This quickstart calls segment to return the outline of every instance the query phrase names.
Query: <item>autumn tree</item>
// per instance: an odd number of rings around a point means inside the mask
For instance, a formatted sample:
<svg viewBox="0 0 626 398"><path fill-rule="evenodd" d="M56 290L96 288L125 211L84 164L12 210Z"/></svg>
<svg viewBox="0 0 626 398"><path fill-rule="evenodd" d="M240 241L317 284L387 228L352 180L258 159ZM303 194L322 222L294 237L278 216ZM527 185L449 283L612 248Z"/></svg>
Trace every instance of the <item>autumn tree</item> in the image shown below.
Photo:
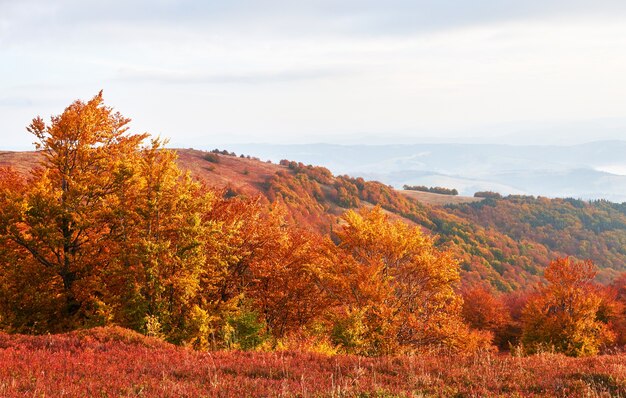
<svg viewBox="0 0 626 398"><path fill-rule="evenodd" d="M603 300L600 313L607 315L605 317L612 327L616 334L616 345L621 346L626 346L626 273L622 273L607 287L603 291Z"/></svg>
<svg viewBox="0 0 626 398"><path fill-rule="evenodd" d="M441 345L453 348L460 348L466 343L461 336L467 336L468 330L461 320L460 315L462 301L454 289L459 280L458 264L449 254L436 249L431 238L423 234L418 227L412 227L401 221L390 221L381 208L377 207L359 212L349 211L342 218L344 226L337 234L340 248L344 251L344 257L339 265L346 292L344 318L338 320L335 335L336 340L360 353L373 354L392 353L404 347L416 348L431 345Z"/></svg>
<svg viewBox="0 0 626 398"><path fill-rule="evenodd" d="M246 294L253 300L268 326L270 332L274 337L279 338L291 333L296 333L314 321L319 320L333 302L325 290L331 282L333 266L330 245L327 239L313 233L290 228L281 238L279 248L273 255L252 263L253 282Z"/></svg>
<svg viewBox="0 0 626 398"><path fill-rule="evenodd" d="M65 301L62 296L63 288L61 281L55 275L53 270L41 267L40 263L36 261L28 250L8 237L11 223L24 210L21 206L23 198L28 189L26 181L17 172L6 168L0 170L0 224L2 228L0 236L0 329L11 332L30 333L40 333L57 329L65 306Z"/></svg>
<svg viewBox="0 0 626 398"><path fill-rule="evenodd" d="M109 245L104 236L110 232L105 220L110 212L110 203L116 192L131 176L130 170L142 141L146 138L146 134L127 134L129 120L103 105L101 93L86 103L77 100L60 115L52 117L50 125L46 125L42 118L35 118L27 130L37 138L36 146L44 158L40 166L27 181L28 188L19 197L3 196L6 205L0 210L2 221L0 232L2 239L18 246L27 251L40 269L51 277L49 284L52 288L59 284L59 294L64 298L63 319L80 318L84 320L97 313L98 289L100 272L109 262Z"/></svg>
<svg viewBox="0 0 626 398"><path fill-rule="evenodd" d="M591 261L575 261L569 258L561 258L552 261L546 269L544 275L547 283L536 296L530 299L523 311L523 321L522 342L527 350L532 353L542 349L553 349L571 356L595 355L602 346L611 342L614 336L608 325L599 318L602 300L593 283L596 272L595 267Z"/></svg>
<svg viewBox="0 0 626 398"><path fill-rule="evenodd" d="M479 330L487 331L493 334L495 339L494 343L502 347L504 342L502 336L504 331L511 321L510 314L502 295L498 294L490 287L483 285L475 285L477 286L465 287L462 291L463 302L462 313L463 318L468 325L473 328Z"/></svg>
<svg viewBox="0 0 626 398"><path fill-rule="evenodd" d="M211 194L177 168L175 154L162 148L162 142L154 139L150 145L143 145L148 134L131 134L128 130L129 120L103 104L102 92L88 102L76 101L47 125L41 118L34 119L28 129L38 140L36 145L43 158L40 166L24 182L14 173L4 171L0 184L0 239L5 249L0 254L0 287L10 303L5 320L11 330L45 332L64 330L85 326L115 323L141 331L159 334L174 342L186 342L201 330L205 330L209 315L199 299L201 275L211 269L205 258L205 247L210 244L210 224L202 217L211 203Z"/></svg>
<svg viewBox="0 0 626 398"><path fill-rule="evenodd" d="M258 199L233 198L218 201L207 216L219 223L220 245L213 247L219 251L209 254L220 266L220 276L212 280L218 282L213 286L215 298L214 303L219 304L222 315L224 336L229 343L237 343L243 333L252 338L252 331L258 335L272 336L276 341L289 334L299 332L302 328L319 319L327 311L331 301L325 287L333 275L332 250L333 246L327 239L308 231L298 229L288 224L284 217L285 209L280 203L268 208ZM263 339L253 338L258 343Z"/></svg>
<svg viewBox="0 0 626 398"><path fill-rule="evenodd" d="M213 265L206 262L206 246L212 243L212 223L203 219L204 214L209 210L214 201L214 195L192 179L189 173L183 173L176 164L176 153L162 149L162 142L154 139L150 146L140 149L134 170L133 181L118 192L116 206L109 219L110 231L109 237L111 245L118 250L111 253L113 265L106 270L108 291L117 322L141 331L164 336L171 341L180 343L189 340L194 333L192 329L206 329L209 316L206 308L199 304L197 296L201 294L200 281L203 275L211 272Z"/></svg>
<svg viewBox="0 0 626 398"><path fill-rule="evenodd" d="M520 347L520 343L522 334L523 315L524 309L531 298L537 294L532 290L519 290L504 294L500 297L505 305L505 309L508 316L508 320L504 328L500 329L496 335L495 342L502 348L509 348Z"/></svg>

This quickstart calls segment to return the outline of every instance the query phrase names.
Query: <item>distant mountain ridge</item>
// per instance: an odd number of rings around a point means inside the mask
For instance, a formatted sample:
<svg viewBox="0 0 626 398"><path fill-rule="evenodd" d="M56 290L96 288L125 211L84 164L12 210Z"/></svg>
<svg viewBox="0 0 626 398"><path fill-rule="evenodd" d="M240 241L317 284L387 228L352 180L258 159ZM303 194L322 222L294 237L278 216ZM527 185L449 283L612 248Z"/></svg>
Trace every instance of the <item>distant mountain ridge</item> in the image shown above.
<svg viewBox="0 0 626 398"><path fill-rule="evenodd" d="M326 167L336 174L358 175L368 179L374 179L398 188L405 184L412 185L443 186L459 189L460 194L470 196L477 191L491 190L506 194L540 195L550 197L569 197L585 199L606 199L617 202L626 202L626 141L613 140L567 146L543 145L457 144L369 145L302 144L296 145L256 144L237 144L227 148L236 152L253 153L262 158L274 160L288 159Z"/></svg>

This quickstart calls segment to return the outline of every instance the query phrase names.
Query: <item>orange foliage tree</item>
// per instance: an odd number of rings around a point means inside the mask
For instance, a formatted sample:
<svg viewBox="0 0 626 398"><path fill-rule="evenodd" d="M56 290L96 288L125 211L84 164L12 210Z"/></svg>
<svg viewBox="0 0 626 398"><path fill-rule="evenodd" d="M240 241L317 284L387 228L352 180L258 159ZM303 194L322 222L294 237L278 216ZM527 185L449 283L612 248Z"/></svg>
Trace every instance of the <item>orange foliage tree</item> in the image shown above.
<svg viewBox="0 0 626 398"><path fill-rule="evenodd" d="M454 289L459 279L458 265L448 253L435 250L432 239L422 233L419 227L412 227L401 221L390 221L380 207L359 212L348 211L343 217L344 226L336 235L344 255L339 264L340 277L344 284L345 295L343 312L338 317L333 334L335 341L352 351L368 355L391 353L404 349L413 349L426 346L441 345L457 349L463 348L471 341L467 327L460 318L462 300Z"/></svg>
<svg viewBox="0 0 626 398"><path fill-rule="evenodd" d="M522 320L522 342L527 350L531 353L544 349L551 349L572 356L594 355L605 345L613 341L614 335L607 324L599 316L603 300L593 283L596 272L594 264L590 261L574 261L569 258L561 258L552 261L546 269L544 275L547 283L536 296L531 298L524 309Z"/></svg>
<svg viewBox="0 0 626 398"><path fill-rule="evenodd" d="M213 271L214 266L207 262L205 246L213 244L212 223L203 219L203 215L215 201L214 195L192 179L188 173L182 173L176 165L176 153L162 149L162 142L154 139L150 146L141 150L136 162L132 181L119 191L109 219L109 244L117 250L111 252L112 264L104 272L106 279L103 285L107 292L108 310L116 322L147 333L166 336L169 340L177 343L195 339L199 329L207 329L210 316L197 297L203 293L199 282L202 276Z"/></svg>
<svg viewBox="0 0 626 398"><path fill-rule="evenodd" d="M27 187L18 195L3 195L1 238L5 241L20 247L30 254L29 261L33 261L40 270L40 276L47 275L52 296L57 295L64 301L63 308L59 309L62 320L72 323L97 312L98 290L100 271L108 265L110 246L104 237L110 232L106 220L110 213L110 203L117 190L131 178L130 169L142 141L147 137L143 134L133 135L127 133L128 119L102 105L102 93L86 103L75 101L61 115L53 117L49 126L40 118L35 118L27 130L38 139L36 145L44 157L41 167L35 170L27 182Z"/></svg>
<svg viewBox="0 0 626 398"><path fill-rule="evenodd" d="M43 332L56 329L65 304L62 295L62 285L52 269L42 268L25 247L8 238L11 233L18 233L20 227L12 223L25 210L23 200L28 188L26 181L15 171L8 169L0 169L0 328L9 331L26 333Z"/></svg>
<svg viewBox="0 0 626 398"><path fill-rule="evenodd" d="M502 335L506 328L511 322L511 318L506 303L504 302L502 294L495 293L491 287L483 285L468 287L462 290L463 303L462 314L465 321L471 327L478 330L487 331L493 334L495 339L494 343L502 348L505 342Z"/></svg>
<svg viewBox="0 0 626 398"><path fill-rule="evenodd" d="M604 296L603 306L606 310L603 312L607 314L607 318L616 334L616 344L619 346L626 346L626 273L623 273L615 279L613 283L604 290Z"/></svg>
<svg viewBox="0 0 626 398"><path fill-rule="evenodd" d="M0 260L0 287L6 298L4 306L6 328L13 331L44 332L67 330L79 327L116 323L142 331L162 334L172 341L183 342L193 315L203 314L195 305L198 292L198 275L206 270L203 248L206 244L201 215L210 200L197 184L178 170L173 153L162 149L159 140L146 147L142 146L147 134L129 134L127 125L130 121L103 104L102 92L87 102L75 101L61 115L52 117L50 126L39 117L27 129L38 138L37 147L44 157L41 164L26 181L21 181L14 173L4 172L0 188L0 238L6 251Z"/></svg>
<svg viewBox="0 0 626 398"><path fill-rule="evenodd" d="M275 205L269 210L257 199L234 198L217 202L208 216L220 224L220 245L214 247L211 255L221 266L221 275L214 286L214 303L219 303L223 321L222 328L227 342L242 347L242 334L247 334L251 341L261 343L264 335L274 337L274 343L289 334L296 333L311 323L322 318L332 301L327 291L333 276L332 244L326 239L311 232L294 228L284 220L284 208L280 205Z"/></svg>

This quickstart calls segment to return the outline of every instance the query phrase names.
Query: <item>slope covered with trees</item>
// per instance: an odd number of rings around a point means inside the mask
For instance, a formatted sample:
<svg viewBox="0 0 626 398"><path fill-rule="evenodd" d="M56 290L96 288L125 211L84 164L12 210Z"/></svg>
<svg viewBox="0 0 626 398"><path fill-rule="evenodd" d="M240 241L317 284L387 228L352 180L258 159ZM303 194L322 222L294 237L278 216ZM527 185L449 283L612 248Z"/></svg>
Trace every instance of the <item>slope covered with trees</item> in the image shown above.
<svg viewBox="0 0 626 398"><path fill-rule="evenodd" d="M117 325L197 349L271 349L296 345L321 352L378 355L441 349L464 354L484 349L516 347L527 354L547 348L571 355L590 355L623 343L626 338L626 301L622 275L609 287L595 283L596 266L564 255L589 256L599 264L604 278L620 272L621 238L626 231L621 205L535 198L488 198L478 203L441 207L420 203L383 184L347 176L333 176L327 169L284 160L279 166L224 151L173 151L164 149L162 141L128 131L128 120L103 104L101 93L88 102L76 101L48 124L37 117L27 129L37 138L37 167L0 168L0 328L6 332L51 333L98 326ZM583 243L595 237L601 242Z"/></svg>
<svg viewBox="0 0 626 398"><path fill-rule="evenodd" d="M460 263L464 282L470 284L488 283L502 291L518 290L540 282L543 269L555 258L567 256L593 260L599 268L598 280L607 284L626 269L626 216L622 205L603 201L591 202L569 199L554 199L514 196L443 206L435 206L420 202L384 184L346 176L334 176L327 169L286 160L277 165L229 156L220 155L223 163L211 164L210 170L197 167L191 168L198 177L212 185L222 187L227 186L235 192L250 195L261 193L268 201L285 203L291 220L324 232L332 231L340 215L347 210L379 205L391 216L422 227L424 231L433 235L437 246L452 251ZM181 150L182 167L197 164L203 152Z"/></svg>
<svg viewBox="0 0 626 398"><path fill-rule="evenodd" d="M227 195L252 198L260 195L263 203L281 203L286 209L284 218L313 230L328 233L336 229L339 217L347 210L380 205L390 216L422 227L425 232L435 236L435 244L440 248L452 251L461 264L462 282L475 285L486 281L500 291L511 291L527 287L539 282L544 268L555 258L566 256L593 260L598 267L598 280L607 284L626 270L626 212L624 205L603 201L588 202L572 199L551 199L526 196L492 197L479 201L442 206L430 205L378 182L345 176L334 176L327 169L284 160L278 165L239 155L212 154L218 161L206 160L207 152L194 150L177 150L177 163L181 169L190 171L193 177L210 187L226 191ZM13 167L23 175L33 168L40 153L6 153L0 153L0 164Z"/></svg>
<svg viewBox="0 0 626 398"><path fill-rule="evenodd" d="M308 174L284 187L286 173L277 173L263 182L270 201L210 188L178 169L175 152L164 149L160 140L147 141L147 134L131 134L127 127L129 120L104 105L101 93L88 102L76 101L48 124L37 117L27 129L37 138L42 162L25 177L9 168L0 169L0 327L9 332L46 333L113 324L200 349L229 347L248 349L264 344L275 346L299 337L346 352L377 356L438 345L463 352L490 343L463 323L460 310L461 299L455 288L459 280L458 264L448 252L440 251L419 228L397 221L393 223L379 207L344 213L333 235L297 226L296 220L321 221L311 217L323 204L306 200L313 183L307 185ZM350 184L335 186L338 203L356 205ZM333 177L319 169L310 169L311 181ZM301 195L288 195L297 187L305 187ZM215 164L219 158L205 157Z"/></svg>
<svg viewBox="0 0 626 398"><path fill-rule="evenodd" d="M482 201L458 206L448 206L447 211L485 229L495 231L523 243L520 247L525 252L542 252L552 257L567 255L574 256L580 259L592 259L600 268L600 280L606 283L615 278L617 274L626 270L626 205L602 200L588 202L575 199L551 199L540 197L514 195L502 198L488 198ZM542 260L543 255L539 255L538 259ZM545 260L539 262L545 264Z"/></svg>

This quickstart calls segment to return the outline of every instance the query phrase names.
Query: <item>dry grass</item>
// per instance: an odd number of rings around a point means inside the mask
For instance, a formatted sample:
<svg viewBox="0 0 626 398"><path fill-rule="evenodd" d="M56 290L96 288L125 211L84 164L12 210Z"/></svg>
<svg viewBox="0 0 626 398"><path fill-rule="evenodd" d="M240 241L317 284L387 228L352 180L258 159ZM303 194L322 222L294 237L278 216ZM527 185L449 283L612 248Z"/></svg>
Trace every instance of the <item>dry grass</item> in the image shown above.
<svg viewBox="0 0 626 398"><path fill-rule="evenodd" d="M427 192L418 191L410 190L395 190L404 195L414 199L420 202L435 206L442 206L450 204L460 204L478 202L484 199L480 198L463 196L446 195Z"/></svg>
<svg viewBox="0 0 626 398"><path fill-rule="evenodd" d="M258 194L260 190L259 188L265 181L279 170L284 170L285 168L276 164L268 163L257 160L219 154L219 163L214 163L207 161L204 157L207 152L191 149L177 149L179 167L184 170L189 170L193 176L205 182L209 186L217 188L223 188L229 186L239 191L252 195Z"/></svg>
<svg viewBox="0 0 626 398"><path fill-rule="evenodd" d="M618 354L579 359L550 354L522 358L486 353L467 358L432 355L376 358L363 358L351 356L327 356L313 353L291 352L226 352L200 353L177 347L118 328L98 328L93 330L53 336L12 336L0 334L0 397L139 397L251 397L258 396L341 397L345 396L374 397L406 396L411 397L480 397L501 396L524 397L626 397L626 354Z"/></svg>
<svg viewBox="0 0 626 398"><path fill-rule="evenodd" d="M36 167L41 159L41 155L36 152L22 152L0 151L0 167L11 167L20 173L25 175L29 173L32 169Z"/></svg>
<svg viewBox="0 0 626 398"><path fill-rule="evenodd" d="M266 180L280 170L287 170L282 166L257 160L223 155L216 155L219 159L219 163L210 162L205 159L207 152L190 149L175 149L178 155L178 164L181 169L190 171L194 177L204 182L211 187L219 189L230 187L242 193L253 195L260 193L260 188ZM28 175L30 171L38 165L42 156L36 152L16 152L0 151L0 167L11 167L24 175Z"/></svg>

